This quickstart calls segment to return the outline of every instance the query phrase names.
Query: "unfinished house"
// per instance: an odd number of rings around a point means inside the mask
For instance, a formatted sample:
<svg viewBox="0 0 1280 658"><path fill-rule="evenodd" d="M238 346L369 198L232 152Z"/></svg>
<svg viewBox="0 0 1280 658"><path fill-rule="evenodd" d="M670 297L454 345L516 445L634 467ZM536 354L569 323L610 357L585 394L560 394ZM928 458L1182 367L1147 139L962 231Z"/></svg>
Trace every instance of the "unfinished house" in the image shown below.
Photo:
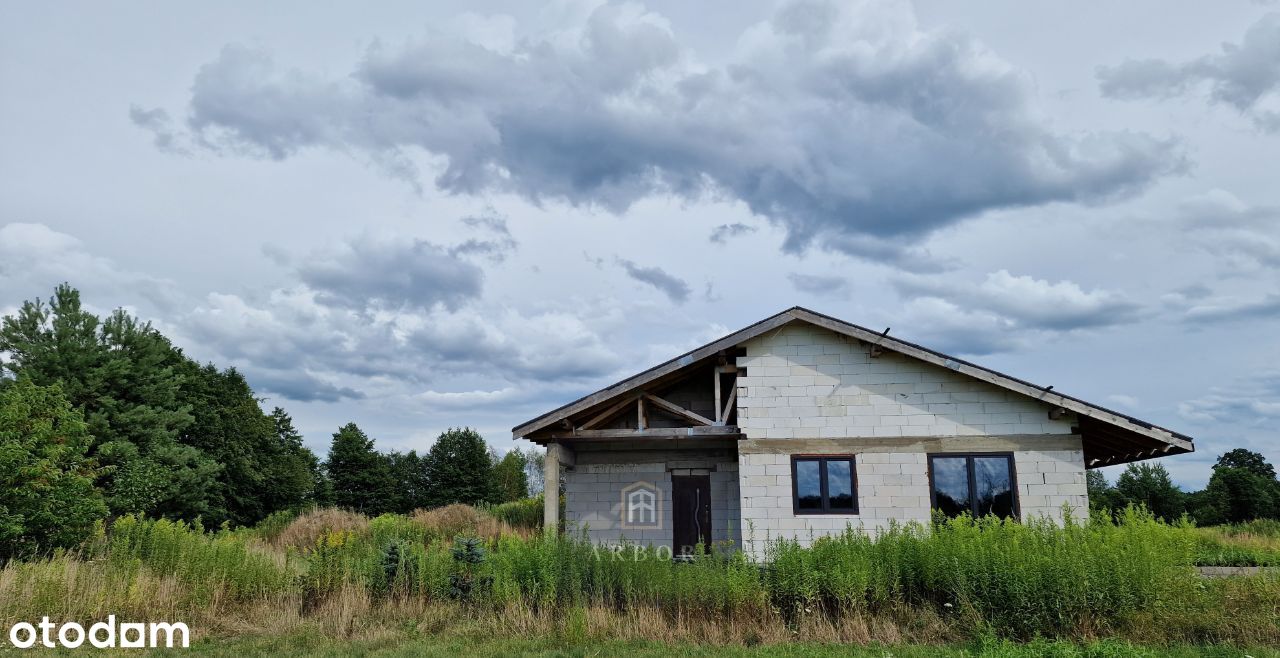
<svg viewBox="0 0 1280 658"><path fill-rule="evenodd" d="M726 542L758 554L768 538L793 538L803 542L853 526L872 531L893 521L928 521L934 508L946 514L996 515L1022 519L1087 511L1086 469L1194 451L1192 438L1063 394L878 332L798 307L789 309L516 427L512 434L547 447L546 482L563 482L565 527L601 543L634 542L670 547L675 555ZM553 495L546 498L546 527L558 527L560 510Z"/></svg>

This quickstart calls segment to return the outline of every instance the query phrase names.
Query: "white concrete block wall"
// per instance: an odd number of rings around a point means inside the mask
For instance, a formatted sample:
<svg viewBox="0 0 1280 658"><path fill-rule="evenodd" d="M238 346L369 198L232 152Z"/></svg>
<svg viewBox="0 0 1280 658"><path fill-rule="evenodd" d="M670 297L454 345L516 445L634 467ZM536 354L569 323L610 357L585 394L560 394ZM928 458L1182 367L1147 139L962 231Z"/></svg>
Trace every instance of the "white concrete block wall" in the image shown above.
<svg viewBox="0 0 1280 658"><path fill-rule="evenodd" d="M672 471L665 462L654 463L580 465L565 473L565 519L569 533L576 534L585 530L589 540L596 543L617 544L625 540L635 543L672 546L671 481ZM741 541L739 477L737 461L717 462L715 469L709 473L712 498L712 541L717 542L733 541L736 547ZM621 522L623 512L622 489L639 481L654 483L661 492L662 529L622 529ZM681 462L678 453L673 453L671 462Z"/></svg>
<svg viewBox="0 0 1280 658"><path fill-rule="evenodd" d="M858 514L833 515L794 515L790 454L744 452L740 454L742 533L743 548L751 554L760 558L768 541L781 538L796 540L805 545L822 536L838 534L850 527L860 528L869 533L888 526L890 522L928 522L931 510L927 451L903 452L862 451L875 446L871 440L862 447L851 445L849 450L830 454L854 454L857 477ZM1088 509L1082 450L1040 450L1035 448L1034 439L1025 439L1025 448L1013 451L1015 473L1021 519L1044 517L1060 521L1065 504L1075 518L1084 518Z"/></svg>
<svg viewBox="0 0 1280 658"><path fill-rule="evenodd" d="M867 348L855 340L812 325L793 323L745 343L746 355L737 359L737 365L747 368L747 375L737 380L738 425L749 439L878 437L989 436L1024 434L1070 434L1075 418L1048 419L1049 405L982 381L890 351L871 359Z"/></svg>
<svg viewBox="0 0 1280 658"><path fill-rule="evenodd" d="M1087 518L1088 506L1083 450L1066 450L1062 451L1018 451L1014 453L1017 476L1018 496L1022 518L1026 519L1036 516L1060 518L1065 504L1075 519Z"/></svg>
<svg viewBox="0 0 1280 658"><path fill-rule="evenodd" d="M851 526L871 532L891 522L928 521L931 512L926 446L899 443L894 453L875 439L911 437L1000 437L1015 441L1014 459L1021 516L1059 518L1064 504L1081 516L1087 509L1082 450L1041 449L1034 436L1052 437L1057 448L1072 433L1073 415L1050 421L1048 405L961 374L888 351L873 359L857 341L811 325L795 323L745 343L746 354L736 360L748 373L737 380L738 424L748 439L797 440L796 454L814 452L805 439L831 439L819 452L855 455L859 509L856 515L794 515L792 501L790 454L776 450L752 453L749 440L740 445L741 505L744 549L759 556L767 539L788 538L807 544L819 536L838 533ZM961 441L953 450L965 450Z"/></svg>

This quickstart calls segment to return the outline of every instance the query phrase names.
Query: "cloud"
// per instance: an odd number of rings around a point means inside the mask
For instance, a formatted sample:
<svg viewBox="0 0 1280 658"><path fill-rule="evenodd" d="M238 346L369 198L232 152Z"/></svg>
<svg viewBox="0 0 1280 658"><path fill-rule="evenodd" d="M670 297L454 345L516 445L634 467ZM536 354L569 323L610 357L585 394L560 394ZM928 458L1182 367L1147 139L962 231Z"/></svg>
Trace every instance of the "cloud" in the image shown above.
<svg viewBox="0 0 1280 658"><path fill-rule="evenodd" d="M1178 415L1187 420L1199 423L1224 423L1247 426L1273 426L1280 417L1280 373L1272 372L1244 379L1227 388L1213 388L1206 396L1178 403Z"/></svg>
<svg viewBox="0 0 1280 658"><path fill-rule="evenodd" d="M309 373L296 370L270 370L254 369L248 377L250 385L259 391L278 394L285 399L304 402L337 402L347 399L356 400L366 398L365 394L345 386L336 386Z"/></svg>
<svg viewBox="0 0 1280 658"><path fill-rule="evenodd" d="M994 313L959 306L944 299L924 297L907 301L895 316L895 322L902 330L894 330L894 334L932 349L951 354L981 356L1020 349L1026 343L1026 332L1020 332L1013 322Z"/></svg>
<svg viewBox="0 0 1280 658"><path fill-rule="evenodd" d="M153 134L153 145L162 152L177 154L189 154L189 147L184 143L185 135L175 127L168 112L161 108L145 109L135 104L130 106L129 116L132 123L142 129Z"/></svg>
<svg viewBox="0 0 1280 658"><path fill-rule="evenodd" d="M734 223L718 225L711 233L709 239L712 243L724 244L730 239L750 234L756 231L756 227L741 223Z"/></svg>
<svg viewBox="0 0 1280 658"><path fill-rule="evenodd" d="M844 277L835 276L811 275L796 273L789 273L788 279L797 291L817 295L828 295L838 297L847 298L850 293L849 283Z"/></svg>
<svg viewBox="0 0 1280 658"><path fill-rule="evenodd" d="M939 229L988 210L1063 202L1097 203L1134 192L1183 165L1176 143L1135 133L1063 134L1050 130L1036 112L1032 82L973 38L955 31L920 29L909 5L810 1L786 2L772 18L746 29L728 61L711 65L681 43L667 19L633 4L603 4L572 25L512 41L489 29L486 46L456 34L436 33L403 45L373 44L349 75L329 76L279 68L264 52L232 45L198 71L193 84L186 122L195 142L218 152L281 159L315 148L358 154L395 176L420 183L419 155L443 164L432 172L436 187L454 193L510 192L537 203L552 199L619 212L652 195L727 196L786 229L785 249L796 253L812 246L873 258L891 254Z"/></svg>
<svg viewBox="0 0 1280 658"><path fill-rule="evenodd" d="M1180 204L1172 216L1173 220L1182 230L1193 233L1195 245L1219 258L1221 263L1233 271L1249 274L1262 270L1280 270L1280 206L1251 206L1227 191L1215 189L1201 195L1187 199Z"/></svg>
<svg viewBox="0 0 1280 658"><path fill-rule="evenodd" d="M426 310L407 308L391 311L354 310L324 302L321 293L301 287L274 290L258 301L231 294L214 293L175 323L184 341L240 367L253 384L285 397L301 400L331 400L369 396L407 388L445 392L464 386L504 382L519 389L543 382L572 385L616 373L620 357L584 319L562 311L546 310L530 313L498 307L473 305L453 311L439 304Z"/></svg>
<svg viewBox="0 0 1280 658"><path fill-rule="evenodd" d="M642 267L629 260L617 259L618 263L632 279L651 286L657 289L667 296L673 303L682 304L687 301L691 293L691 288L685 281L657 267Z"/></svg>
<svg viewBox="0 0 1280 658"><path fill-rule="evenodd" d="M484 272L475 265L462 259L460 255L476 253L490 255L503 253L503 245L491 242L469 241L451 249L419 239L365 235L348 241L336 249L314 254L298 266L298 275L302 282L318 293L322 302L359 310L371 306L393 309L405 307L427 310L438 304L453 309L481 295Z"/></svg>
<svg viewBox="0 0 1280 658"><path fill-rule="evenodd" d="M54 230L43 224L16 222L0 226L0 299L13 301L49 297L57 285L66 282L84 292L86 301L91 305L94 299L106 299L116 306L129 304L144 300L163 310L173 310L180 297L171 281L124 269L110 259L92 254L83 242L74 236Z"/></svg>
<svg viewBox="0 0 1280 658"><path fill-rule="evenodd" d="M1106 397L1108 401L1117 406L1132 410L1138 410L1141 406L1140 400L1133 396L1125 394L1113 394Z"/></svg>
<svg viewBox="0 0 1280 658"><path fill-rule="evenodd" d="M1240 43L1224 43L1219 54L1210 54L1180 63L1156 59L1130 60L1116 66L1100 68L1097 73L1102 93L1107 96L1120 99L1169 98L1186 94L1205 88L1210 102L1230 106L1251 119L1259 129L1272 132L1280 130L1280 13L1269 13L1261 18L1246 31Z"/></svg>
<svg viewBox="0 0 1280 658"><path fill-rule="evenodd" d="M1129 301L1121 293L1100 289L1086 291L1074 282L1064 280L1055 283L1027 276L1014 276L1004 269L988 274L983 282L975 286L957 281L954 277L934 278L902 275L893 280L893 284L902 296L944 299L964 308L992 313L1006 321L1010 327L1047 331L1070 331L1129 323L1141 318L1143 310L1139 304Z"/></svg>
<svg viewBox="0 0 1280 658"><path fill-rule="evenodd" d="M1185 320L1195 323L1215 323L1244 320L1280 318L1280 294L1271 293L1261 298L1243 301L1235 300L1225 300L1194 305L1186 310Z"/></svg>

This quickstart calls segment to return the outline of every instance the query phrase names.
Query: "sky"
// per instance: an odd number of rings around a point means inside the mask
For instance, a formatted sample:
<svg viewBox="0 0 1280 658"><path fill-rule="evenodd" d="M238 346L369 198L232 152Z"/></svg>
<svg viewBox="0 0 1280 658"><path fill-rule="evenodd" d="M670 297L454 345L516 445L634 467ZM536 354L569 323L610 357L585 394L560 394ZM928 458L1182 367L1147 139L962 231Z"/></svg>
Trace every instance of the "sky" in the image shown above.
<svg viewBox="0 0 1280 658"><path fill-rule="evenodd" d="M1280 459L1280 4L1134 1L1117 5L919 2L471 2L4 3L0 19L0 314L67 281L100 313L122 306L157 326L191 357L241 370L268 406L285 406L312 448L323 454L336 427L354 420L384 449L423 450L447 427L473 425L500 451L512 447L512 426L788 307L800 305L941 350L1196 437L1197 453L1161 460L1181 486L1199 489L1222 451L1241 446Z"/></svg>

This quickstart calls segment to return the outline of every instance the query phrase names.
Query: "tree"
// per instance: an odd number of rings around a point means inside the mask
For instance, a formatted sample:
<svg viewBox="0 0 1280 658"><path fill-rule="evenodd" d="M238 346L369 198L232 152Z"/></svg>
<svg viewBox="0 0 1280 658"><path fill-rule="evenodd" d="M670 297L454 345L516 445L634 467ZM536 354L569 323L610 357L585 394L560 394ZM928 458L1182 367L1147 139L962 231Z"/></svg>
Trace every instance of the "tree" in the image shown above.
<svg viewBox="0 0 1280 658"><path fill-rule="evenodd" d="M388 509L393 486L386 459L374 450L374 442L354 423L348 423L340 428L334 435L325 468L332 486L333 503L341 507L362 511L368 514L380 514Z"/></svg>
<svg viewBox="0 0 1280 658"><path fill-rule="evenodd" d="M1101 509L1114 510L1124 506L1120 501L1118 493L1115 488L1111 486L1102 472L1097 470L1087 470L1086 475L1086 481L1089 504L1092 509Z"/></svg>
<svg viewBox="0 0 1280 658"><path fill-rule="evenodd" d="M1215 463L1214 470L1221 468L1236 468L1248 471L1266 480L1275 480L1277 476L1275 469L1271 464L1267 462L1262 454L1245 449L1237 448L1222 454Z"/></svg>
<svg viewBox="0 0 1280 658"><path fill-rule="evenodd" d="M545 487L545 451L540 450L531 447L523 452L526 461L525 468L526 475L529 486L529 495L536 496L542 493Z"/></svg>
<svg viewBox="0 0 1280 658"><path fill-rule="evenodd" d="M436 507L455 503L476 504L482 502L491 502L496 498L492 472L493 466L484 440L479 433L470 428L450 429L439 436L427 455L427 472L430 485L427 501L429 506Z"/></svg>
<svg viewBox="0 0 1280 658"><path fill-rule="evenodd" d="M1119 502L1126 504L1144 505L1155 515L1166 520L1173 520L1181 516L1185 509L1184 494L1172 481L1166 469L1160 464L1132 464L1117 478L1116 487Z"/></svg>
<svg viewBox="0 0 1280 658"><path fill-rule="evenodd" d="M319 462L314 453L303 444L303 437L293 426L292 418L280 407L275 407L269 416L273 427L272 440L267 456L272 458L265 469L267 502L265 506L268 511L296 508L308 503L317 503L317 488L323 488L323 477Z"/></svg>
<svg viewBox="0 0 1280 658"><path fill-rule="evenodd" d="M391 452L386 457L391 477L395 484L390 506L390 510L400 513L408 513L414 510L428 505L429 482L426 464L428 460L412 450L407 453Z"/></svg>
<svg viewBox="0 0 1280 658"><path fill-rule="evenodd" d="M28 557L56 548L68 548L78 545L90 536L95 524L106 516L108 510L100 492L94 487L95 463L86 456L93 441L82 414L71 406L58 385L39 386L26 379L0 384L0 561L15 557Z"/></svg>
<svg viewBox="0 0 1280 658"><path fill-rule="evenodd" d="M528 477L526 473L527 459L525 455L517 449L511 449L500 459L494 460L493 471L495 503L500 503L527 498L529 494Z"/></svg>
<svg viewBox="0 0 1280 658"><path fill-rule="evenodd" d="M71 404L82 411L93 443L88 454L104 467L99 482L114 513L136 512L189 519L210 511L210 501L217 495L219 466L199 450L179 443L178 437L192 422L191 407L179 399L184 377L177 371L187 359L158 331L118 309L103 322L82 308L78 291L63 283L47 303L26 301L15 315L5 317L0 325L0 352L9 352L10 360L0 364L0 372L27 378L40 387L58 384Z"/></svg>
<svg viewBox="0 0 1280 658"><path fill-rule="evenodd" d="M1277 482L1275 469L1261 454L1243 449L1234 449L1220 456L1213 467L1213 473L1205 489L1193 495L1191 509L1198 523L1205 525L1225 523L1238 523L1260 518L1280 518L1280 482Z"/></svg>

